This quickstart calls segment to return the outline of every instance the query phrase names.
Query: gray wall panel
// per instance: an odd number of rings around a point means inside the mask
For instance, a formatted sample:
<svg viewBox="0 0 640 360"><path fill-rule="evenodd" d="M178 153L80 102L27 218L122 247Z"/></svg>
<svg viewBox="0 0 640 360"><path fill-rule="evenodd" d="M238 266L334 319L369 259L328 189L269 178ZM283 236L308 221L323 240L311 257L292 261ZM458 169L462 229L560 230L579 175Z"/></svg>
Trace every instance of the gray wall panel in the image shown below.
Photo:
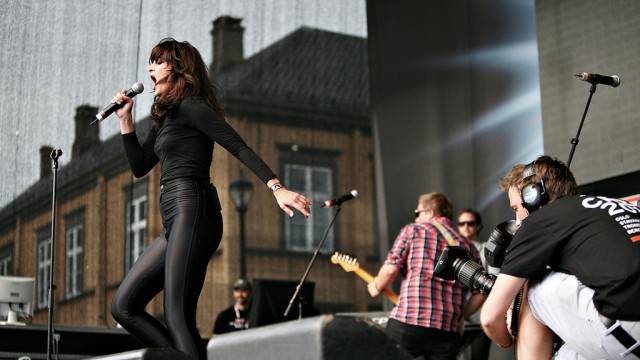
<svg viewBox="0 0 640 360"><path fill-rule="evenodd" d="M538 26L538 40L540 51L540 76L545 149L546 153L567 160L571 147L570 140L576 136L580 122L590 91L590 84L578 80L574 75L584 71L606 75L617 74L621 79L621 85L617 88L599 84L590 105L571 166L579 184L587 183L640 170L640 147L637 142L640 131L639 109L640 84L637 80L640 76L640 2L621 0L602 1L598 0L570 0L566 1L536 0L536 15Z"/></svg>
<svg viewBox="0 0 640 360"><path fill-rule="evenodd" d="M381 0L369 0L368 7L370 57L372 76L372 100L377 143L378 188L385 190L377 197L381 207L378 216L380 228L382 254L402 226L409 222L419 194L434 191L443 192L453 200L456 211L469 206L477 208L484 216L485 230L481 235L486 237L495 225L512 217L506 196L497 189L499 180L515 163L527 161L542 153L542 137L534 5L533 1L469 1L443 2L415 1L393 2Z"/></svg>

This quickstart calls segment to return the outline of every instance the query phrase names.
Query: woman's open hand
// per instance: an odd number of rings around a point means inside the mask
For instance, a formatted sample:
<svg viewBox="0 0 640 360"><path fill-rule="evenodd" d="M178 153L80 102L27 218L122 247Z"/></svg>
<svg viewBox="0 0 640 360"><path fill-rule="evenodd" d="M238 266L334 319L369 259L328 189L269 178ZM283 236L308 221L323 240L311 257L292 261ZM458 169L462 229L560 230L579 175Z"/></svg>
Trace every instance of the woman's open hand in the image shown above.
<svg viewBox="0 0 640 360"><path fill-rule="evenodd" d="M287 213L290 217L294 217L294 213L290 206L300 211L307 219L309 216L311 211L310 208L311 202L304 196L300 194L282 187L273 193L281 209Z"/></svg>

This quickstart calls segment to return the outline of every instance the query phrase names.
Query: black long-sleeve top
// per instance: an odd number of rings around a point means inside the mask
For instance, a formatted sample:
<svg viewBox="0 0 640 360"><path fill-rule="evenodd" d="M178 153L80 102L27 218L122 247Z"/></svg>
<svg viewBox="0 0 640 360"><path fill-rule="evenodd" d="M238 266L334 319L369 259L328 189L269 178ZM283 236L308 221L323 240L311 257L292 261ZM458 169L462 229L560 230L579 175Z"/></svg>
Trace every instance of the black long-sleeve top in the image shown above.
<svg viewBox="0 0 640 360"><path fill-rule="evenodd" d="M135 133L122 134L123 143L126 155L134 176L141 177L147 174L159 161L161 165L161 183L178 178L189 178L205 181L210 179L209 171L213 157L214 143L218 143L238 159L252 171L265 183L272 179L277 177L264 161L255 153L226 121L201 99L196 97L187 97L178 106L165 120L160 131L152 128L141 145Z"/></svg>

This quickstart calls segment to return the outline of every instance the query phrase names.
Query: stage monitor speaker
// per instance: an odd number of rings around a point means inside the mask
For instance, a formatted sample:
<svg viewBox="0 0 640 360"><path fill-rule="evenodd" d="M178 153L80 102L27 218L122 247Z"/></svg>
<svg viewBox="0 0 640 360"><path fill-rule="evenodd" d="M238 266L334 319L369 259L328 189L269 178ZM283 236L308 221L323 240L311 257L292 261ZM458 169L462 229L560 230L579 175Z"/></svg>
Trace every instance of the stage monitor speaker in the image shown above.
<svg viewBox="0 0 640 360"><path fill-rule="evenodd" d="M386 334L383 328L369 319L345 316L322 315L303 319L296 320L214 336L209 342L207 348L208 360L236 359L311 360L361 360L381 359L408 360L412 359L399 345Z"/></svg>
<svg viewBox="0 0 640 360"><path fill-rule="evenodd" d="M87 360L193 360L188 355L175 349L163 348L150 348L148 349L144 349L96 357L87 358Z"/></svg>

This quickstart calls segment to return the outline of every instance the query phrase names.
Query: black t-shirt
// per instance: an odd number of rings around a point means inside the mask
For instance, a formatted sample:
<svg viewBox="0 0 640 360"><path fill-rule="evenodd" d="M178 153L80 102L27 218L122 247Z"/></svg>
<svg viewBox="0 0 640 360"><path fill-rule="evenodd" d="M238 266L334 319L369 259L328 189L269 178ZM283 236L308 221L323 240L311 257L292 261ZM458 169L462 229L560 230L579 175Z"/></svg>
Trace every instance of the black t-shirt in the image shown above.
<svg viewBox="0 0 640 360"><path fill-rule="evenodd" d="M602 314L615 319L636 321L640 319L640 209L626 201L598 196L583 196L561 198L545 206L528 216L517 231L507 251L501 272L512 276L535 279L542 277L548 264L553 270L574 275L584 284L595 290L594 299L595 305Z"/></svg>
<svg viewBox="0 0 640 360"><path fill-rule="evenodd" d="M238 314L236 312L235 308L232 306L219 313L215 321L213 332L215 334L220 334L247 329L249 326L249 316L250 309L243 311L238 310ZM237 315L239 314L239 318Z"/></svg>
<svg viewBox="0 0 640 360"><path fill-rule="evenodd" d="M165 120L161 129L157 131L152 128L141 146L134 132L122 136L126 155L133 173L139 177L148 173L159 161L161 165L161 182L178 178L190 178L208 181L210 177L209 173L213 155L214 142L222 146L250 169L265 183L276 176L258 155L253 151L227 122L201 99L194 97L187 97L171 113Z"/></svg>

